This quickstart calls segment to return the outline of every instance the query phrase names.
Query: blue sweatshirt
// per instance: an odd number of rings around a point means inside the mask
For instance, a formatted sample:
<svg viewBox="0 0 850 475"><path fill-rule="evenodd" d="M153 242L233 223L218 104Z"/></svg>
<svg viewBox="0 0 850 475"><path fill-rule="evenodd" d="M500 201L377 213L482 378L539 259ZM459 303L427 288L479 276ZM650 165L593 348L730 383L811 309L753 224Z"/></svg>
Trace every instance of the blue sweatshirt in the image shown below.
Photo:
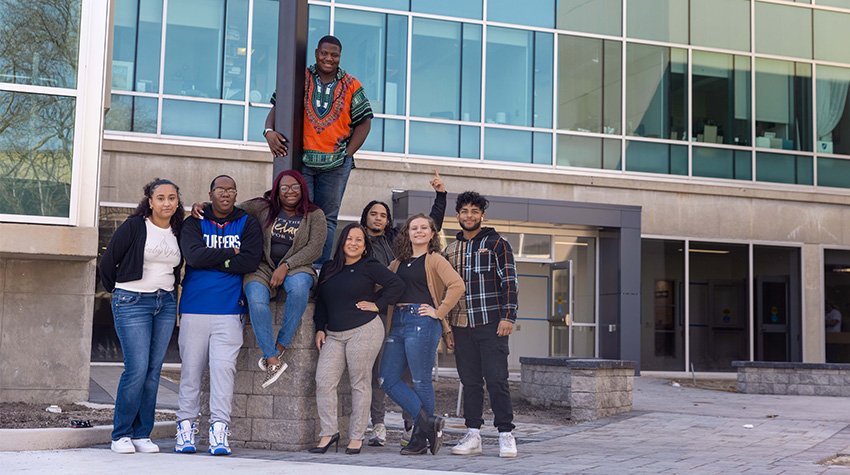
<svg viewBox="0 0 850 475"><path fill-rule="evenodd" d="M222 315L244 314L248 312L242 289L242 275L255 271L259 264L263 251L262 232L258 221L237 207L225 218L216 218L210 205L204 211L205 220L198 220L191 216L185 220L180 237L181 251L186 262L185 274L182 284L183 290L179 307L179 313ZM234 248L239 248L239 254L235 253Z"/></svg>

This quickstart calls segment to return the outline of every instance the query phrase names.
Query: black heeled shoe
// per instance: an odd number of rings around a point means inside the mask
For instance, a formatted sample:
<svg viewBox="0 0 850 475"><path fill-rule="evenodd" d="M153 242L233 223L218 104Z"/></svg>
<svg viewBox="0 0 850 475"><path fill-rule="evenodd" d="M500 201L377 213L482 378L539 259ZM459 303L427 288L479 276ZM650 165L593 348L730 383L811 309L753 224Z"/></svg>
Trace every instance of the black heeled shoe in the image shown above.
<svg viewBox="0 0 850 475"><path fill-rule="evenodd" d="M362 439L361 442L361 447L356 448L346 447L345 452L345 454L350 455L359 454L361 453L362 443Z"/></svg>
<svg viewBox="0 0 850 475"><path fill-rule="evenodd" d="M340 438L340 434L336 432L331 438L329 442L324 446L317 446L307 450L311 453L323 454L326 453L330 446L334 444L336 445L335 452L338 452L338 445Z"/></svg>

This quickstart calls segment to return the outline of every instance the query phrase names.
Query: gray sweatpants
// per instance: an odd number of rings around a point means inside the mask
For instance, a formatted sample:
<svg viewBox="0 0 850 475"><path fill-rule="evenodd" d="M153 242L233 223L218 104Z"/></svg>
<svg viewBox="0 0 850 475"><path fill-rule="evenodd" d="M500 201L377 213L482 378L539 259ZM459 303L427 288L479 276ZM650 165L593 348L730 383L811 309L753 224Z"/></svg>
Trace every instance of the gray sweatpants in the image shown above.
<svg viewBox="0 0 850 475"><path fill-rule="evenodd" d="M208 363L210 371L210 421L223 421L229 424L232 404L237 357L243 342L243 315L218 315L182 314L180 322L179 347L182 364L178 398L177 420L196 420L200 412L200 392L203 375Z"/></svg>

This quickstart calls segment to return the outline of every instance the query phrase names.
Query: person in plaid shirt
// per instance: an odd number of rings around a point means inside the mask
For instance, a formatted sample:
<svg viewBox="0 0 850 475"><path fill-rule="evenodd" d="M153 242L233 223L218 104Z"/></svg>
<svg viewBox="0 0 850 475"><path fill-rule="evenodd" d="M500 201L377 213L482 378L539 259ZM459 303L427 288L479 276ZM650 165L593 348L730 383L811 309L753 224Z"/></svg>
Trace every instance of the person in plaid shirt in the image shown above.
<svg viewBox="0 0 850 475"><path fill-rule="evenodd" d="M508 381L508 336L512 333L517 314L517 279L515 261L510 244L491 227L481 227L489 201L475 191L468 191L459 195L456 201L457 218L462 229L457 235L457 239L445 249L444 256L464 280L466 292L448 316L452 331L446 337L449 348L453 337L457 370L463 385L464 415L468 432L451 453L459 455L478 454L482 452L480 428L483 423L484 383L486 384L494 414L494 423L500 434L500 457L517 457L516 443L511 433L514 427L512 406Z"/></svg>

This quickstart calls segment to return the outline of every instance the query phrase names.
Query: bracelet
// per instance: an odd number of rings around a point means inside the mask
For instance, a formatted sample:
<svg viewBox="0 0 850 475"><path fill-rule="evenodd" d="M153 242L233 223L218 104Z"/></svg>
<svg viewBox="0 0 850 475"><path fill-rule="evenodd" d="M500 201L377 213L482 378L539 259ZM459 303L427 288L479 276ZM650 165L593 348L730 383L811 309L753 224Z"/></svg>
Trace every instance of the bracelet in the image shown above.
<svg viewBox="0 0 850 475"><path fill-rule="evenodd" d="M273 129L271 128L265 128L263 133L263 137L265 137L268 132L273 131Z"/></svg>
<svg viewBox="0 0 850 475"><path fill-rule="evenodd" d="M453 333L450 329L449 331L442 333L443 336L445 336L445 335Z"/></svg>

